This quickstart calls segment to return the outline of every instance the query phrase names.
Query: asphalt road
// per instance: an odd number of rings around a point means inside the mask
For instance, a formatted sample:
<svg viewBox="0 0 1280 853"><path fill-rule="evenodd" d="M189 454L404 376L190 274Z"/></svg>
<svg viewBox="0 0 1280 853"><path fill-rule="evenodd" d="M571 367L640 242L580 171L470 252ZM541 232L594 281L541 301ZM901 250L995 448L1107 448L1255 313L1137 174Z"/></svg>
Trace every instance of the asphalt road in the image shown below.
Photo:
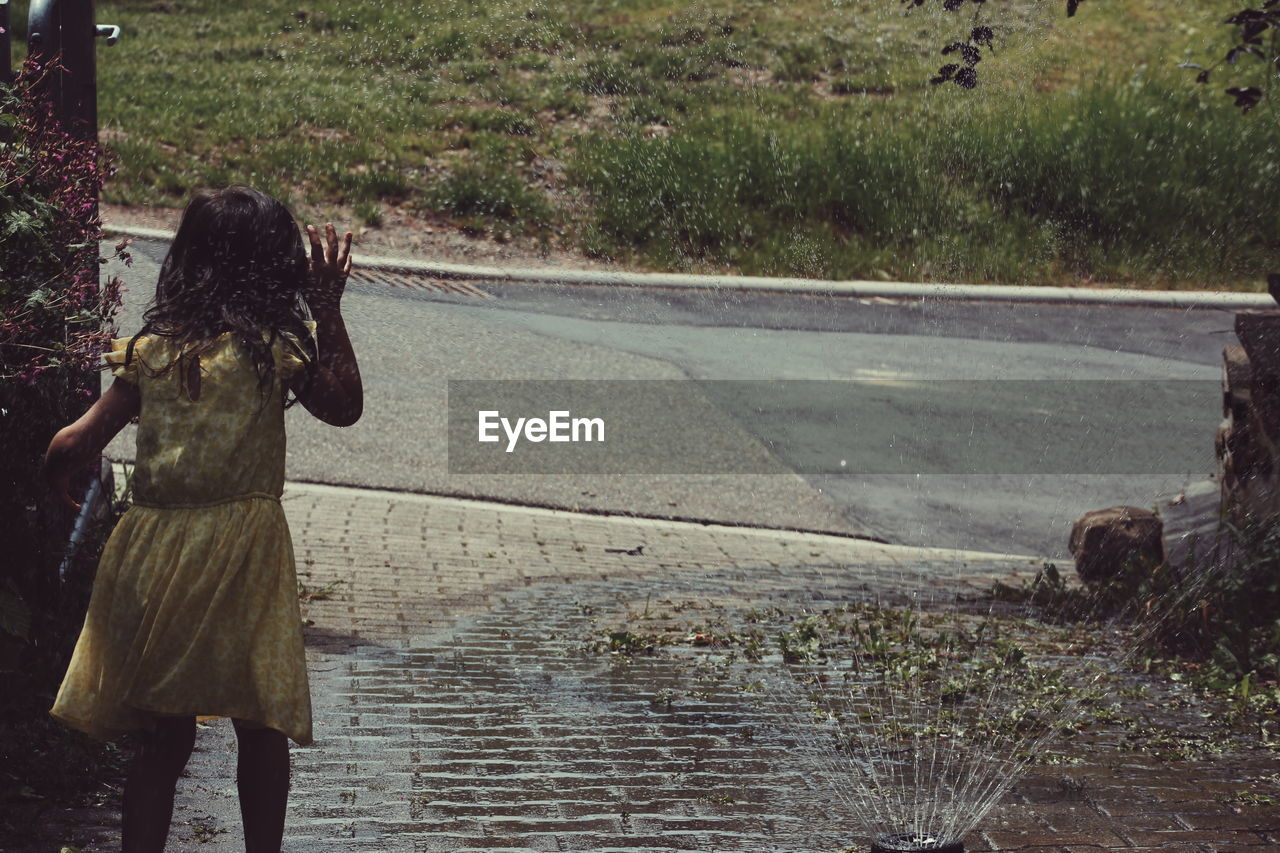
<svg viewBox="0 0 1280 853"><path fill-rule="evenodd" d="M1221 348L1234 342L1231 314L1220 311L849 298L479 283L485 297L352 281L344 309L366 382L366 415L354 428L330 429L297 409L290 411L290 477L309 481L463 495L565 508L840 532L907 544L1028 554L1064 562L1070 523L1086 510L1122 503L1149 506L1213 472L1213 434L1220 416L1218 383ZM503 457L465 438L474 432L467 394L477 389L534 406L547 391L563 392L553 404L606 410L612 436L626 435L611 456L597 447L521 446L541 456ZM136 329L166 246L140 240L130 271L122 334ZM127 434L111 448L115 456L131 455ZM454 384L450 380L506 380L503 385ZM608 384L564 383L569 380L612 380ZM559 380L554 386L509 380Z"/></svg>

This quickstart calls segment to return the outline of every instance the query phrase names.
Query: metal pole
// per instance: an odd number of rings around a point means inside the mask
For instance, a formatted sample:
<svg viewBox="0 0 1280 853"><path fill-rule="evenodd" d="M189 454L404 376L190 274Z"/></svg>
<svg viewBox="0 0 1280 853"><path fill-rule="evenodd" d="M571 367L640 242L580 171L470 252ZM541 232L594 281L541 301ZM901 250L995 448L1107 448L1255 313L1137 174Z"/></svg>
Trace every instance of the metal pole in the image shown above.
<svg viewBox="0 0 1280 853"><path fill-rule="evenodd" d="M38 94L53 102L55 114L68 132L85 139L96 141L97 133L95 35L93 0L32 0L28 18L28 34L29 54L44 67L56 62L62 68L56 73L44 73Z"/></svg>

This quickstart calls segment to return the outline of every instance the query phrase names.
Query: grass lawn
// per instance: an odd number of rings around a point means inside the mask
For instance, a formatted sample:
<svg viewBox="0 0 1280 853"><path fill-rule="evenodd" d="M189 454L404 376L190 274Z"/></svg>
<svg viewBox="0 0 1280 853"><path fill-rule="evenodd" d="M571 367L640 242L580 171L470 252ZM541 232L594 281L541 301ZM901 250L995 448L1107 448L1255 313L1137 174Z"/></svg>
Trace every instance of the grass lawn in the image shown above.
<svg viewBox="0 0 1280 853"><path fill-rule="evenodd" d="M247 181L298 205L342 205L374 228L393 207L445 216L461 228L529 234L592 255L658 268L809 277L1040 283L1108 282L1132 286L1261 289L1262 275L1280 265L1280 211L1263 201L1280 197L1280 130L1274 101L1242 117L1221 89L1250 80L1217 71L1212 87L1199 86L1178 61L1214 62L1231 44L1232 29L1219 23L1241 0L1114 0L1084 3L1070 20L1060 0L992 1L948 14L935 2L909 11L897 0L729 0L693 5L662 0L483 0L463 5L434 1L212 3L207 0L102 0L97 19L123 27L120 45L99 52L101 137L119 158L120 172L103 194L109 203L181 206L194 187ZM966 38L977 19L995 30L994 50L983 49L977 89L930 85L945 44ZM26 2L13 9L17 40L25 39Z"/></svg>

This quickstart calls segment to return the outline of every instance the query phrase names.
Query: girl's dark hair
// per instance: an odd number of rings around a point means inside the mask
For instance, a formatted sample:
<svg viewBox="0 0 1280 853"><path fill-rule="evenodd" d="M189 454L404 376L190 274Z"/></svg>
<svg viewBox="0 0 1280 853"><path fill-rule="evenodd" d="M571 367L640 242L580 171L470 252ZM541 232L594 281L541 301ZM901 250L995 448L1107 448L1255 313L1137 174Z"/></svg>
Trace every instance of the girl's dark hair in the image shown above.
<svg viewBox="0 0 1280 853"><path fill-rule="evenodd" d="M231 332L250 355L264 393L274 386L275 365L272 352L275 341L289 333L284 339L308 365L315 363L315 343L305 325L308 314L302 292L311 272L297 223L282 202L247 186L231 186L224 189L199 191L189 201L160 273L153 302L143 314L144 328L131 340L126 351L126 361L132 357L134 344L144 333L172 338L181 345L184 360L196 359L221 334ZM158 370L161 374L175 366L169 363ZM180 370L183 382L187 373L184 365Z"/></svg>

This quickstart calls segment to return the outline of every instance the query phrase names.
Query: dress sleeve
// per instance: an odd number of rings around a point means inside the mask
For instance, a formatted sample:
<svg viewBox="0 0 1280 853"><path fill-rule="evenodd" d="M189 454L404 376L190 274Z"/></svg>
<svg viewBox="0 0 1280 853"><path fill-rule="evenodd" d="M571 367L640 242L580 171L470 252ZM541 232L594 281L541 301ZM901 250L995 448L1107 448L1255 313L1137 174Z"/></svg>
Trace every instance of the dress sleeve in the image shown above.
<svg viewBox="0 0 1280 853"><path fill-rule="evenodd" d="M138 338L133 346L132 353L129 353L129 343L135 341L133 337L113 339L110 350L103 355L107 366L111 369L113 376L134 385L138 385L138 374L145 338ZM125 356L129 355L127 364Z"/></svg>
<svg viewBox="0 0 1280 853"><path fill-rule="evenodd" d="M281 369L283 378L289 379L306 366L306 359L300 352L305 353L306 346L290 333L283 333L283 337L288 340L281 342ZM316 333L316 323L312 321L304 321L309 336L314 340Z"/></svg>

